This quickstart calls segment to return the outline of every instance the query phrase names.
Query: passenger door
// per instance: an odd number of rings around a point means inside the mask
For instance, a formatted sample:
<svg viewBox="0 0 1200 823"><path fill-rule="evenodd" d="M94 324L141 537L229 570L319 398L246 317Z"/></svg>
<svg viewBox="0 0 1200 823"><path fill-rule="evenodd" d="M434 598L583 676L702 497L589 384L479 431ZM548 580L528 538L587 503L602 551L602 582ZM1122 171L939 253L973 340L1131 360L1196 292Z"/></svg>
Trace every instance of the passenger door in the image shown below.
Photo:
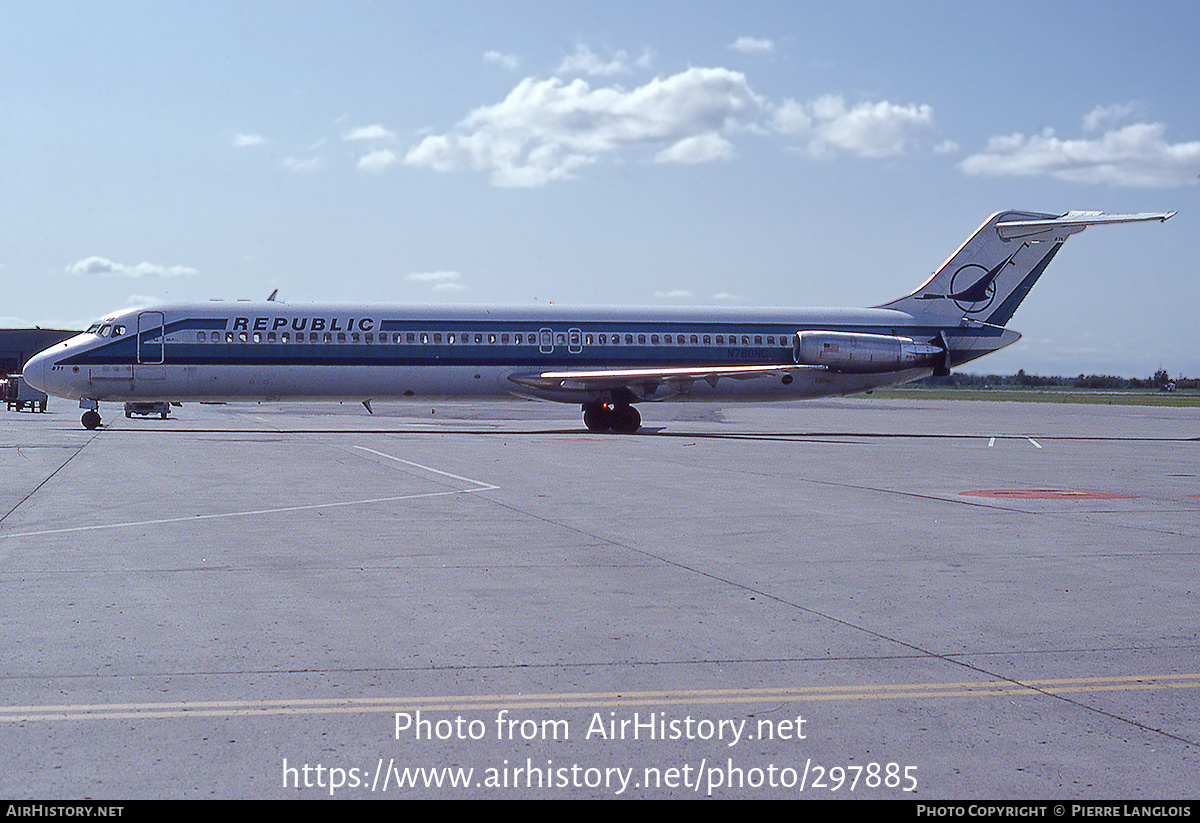
<svg viewBox="0 0 1200 823"><path fill-rule="evenodd" d="M137 349L136 354L135 381L162 381L165 377L165 371L163 367L165 360L165 315L159 311L143 311L138 314L136 341Z"/></svg>

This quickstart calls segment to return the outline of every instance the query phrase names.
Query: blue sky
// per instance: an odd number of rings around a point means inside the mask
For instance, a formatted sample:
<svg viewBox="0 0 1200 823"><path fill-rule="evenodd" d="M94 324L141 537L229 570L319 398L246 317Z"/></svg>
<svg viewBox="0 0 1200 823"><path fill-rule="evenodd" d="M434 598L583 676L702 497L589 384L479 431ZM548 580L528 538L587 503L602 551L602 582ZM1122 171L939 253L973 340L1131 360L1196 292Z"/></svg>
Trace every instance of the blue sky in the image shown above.
<svg viewBox="0 0 1200 823"><path fill-rule="evenodd" d="M872 305L912 291L994 210L1180 211L1166 224L1096 227L1072 239L1010 323L1025 339L971 367L974 371L1146 375L1158 368L1200 376L1200 230L1200 108L1196 104L1200 7L1190 2L823 3L607 2L32 2L5 1L0 8L0 326L81 326L110 309L166 300L262 298L277 287L283 300L656 305Z"/></svg>

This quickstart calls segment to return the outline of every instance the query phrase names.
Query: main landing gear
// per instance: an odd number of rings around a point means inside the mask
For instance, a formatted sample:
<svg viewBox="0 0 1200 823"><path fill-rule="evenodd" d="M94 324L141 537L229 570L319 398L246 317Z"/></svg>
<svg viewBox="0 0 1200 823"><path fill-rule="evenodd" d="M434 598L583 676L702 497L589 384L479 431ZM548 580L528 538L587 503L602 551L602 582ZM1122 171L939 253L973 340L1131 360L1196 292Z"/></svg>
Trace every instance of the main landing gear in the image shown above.
<svg viewBox="0 0 1200 823"><path fill-rule="evenodd" d="M592 432L601 432L610 430L617 433L634 433L641 427L641 418L639 412L632 406L626 403L601 402L583 405L583 420L586 427Z"/></svg>
<svg viewBox="0 0 1200 823"><path fill-rule="evenodd" d="M92 409L85 412L82 416L81 421L84 427L90 430L93 430L99 427L101 423L101 418L99 414L96 410Z"/></svg>

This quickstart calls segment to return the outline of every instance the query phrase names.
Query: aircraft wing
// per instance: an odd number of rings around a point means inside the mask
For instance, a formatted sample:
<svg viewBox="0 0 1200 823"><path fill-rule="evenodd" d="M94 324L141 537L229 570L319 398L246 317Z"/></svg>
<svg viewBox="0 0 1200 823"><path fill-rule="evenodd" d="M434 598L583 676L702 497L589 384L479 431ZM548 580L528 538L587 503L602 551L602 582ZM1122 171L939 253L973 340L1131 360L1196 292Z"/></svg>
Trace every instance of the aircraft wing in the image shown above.
<svg viewBox="0 0 1200 823"><path fill-rule="evenodd" d="M660 387L666 387L672 393L689 389L692 383L702 380L714 386L721 377L742 380L773 376L780 377L789 372L813 368L792 363L761 365L673 367L650 367L619 369L563 369L511 375L509 379L518 384L539 391L597 392L625 388L639 398L647 399L655 395Z"/></svg>

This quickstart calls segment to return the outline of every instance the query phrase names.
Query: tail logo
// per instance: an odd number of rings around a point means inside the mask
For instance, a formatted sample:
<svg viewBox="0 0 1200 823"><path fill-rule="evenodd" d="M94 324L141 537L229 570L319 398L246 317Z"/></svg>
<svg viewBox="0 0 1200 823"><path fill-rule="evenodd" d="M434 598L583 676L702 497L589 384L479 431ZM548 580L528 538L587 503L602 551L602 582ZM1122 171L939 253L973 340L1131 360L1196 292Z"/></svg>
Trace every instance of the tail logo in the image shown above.
<svg viewBox="0 0 1200 823"><path fill-rule="evenodd" d="M1007 265L1011 265L1017 252L1014 253L989 270L977 263L964 264L952 275L949 286L949 294L919 294L916 299L951 299L966 314L976 314L987 310L994 300L996 291L995 280Z"/></svg>
<svg viewBox="0 0 1200 823"><path fill-rule="evenodd" d="M951 280L949 298L955 301L956 305L967 314L974 314L984 311L990 307L995 297L995 279L1003 264L989 271L979 264L965 264L956 271ZM959 283L972 283L959 291ZM984 272L981 277L978 272Z"/></svg>

